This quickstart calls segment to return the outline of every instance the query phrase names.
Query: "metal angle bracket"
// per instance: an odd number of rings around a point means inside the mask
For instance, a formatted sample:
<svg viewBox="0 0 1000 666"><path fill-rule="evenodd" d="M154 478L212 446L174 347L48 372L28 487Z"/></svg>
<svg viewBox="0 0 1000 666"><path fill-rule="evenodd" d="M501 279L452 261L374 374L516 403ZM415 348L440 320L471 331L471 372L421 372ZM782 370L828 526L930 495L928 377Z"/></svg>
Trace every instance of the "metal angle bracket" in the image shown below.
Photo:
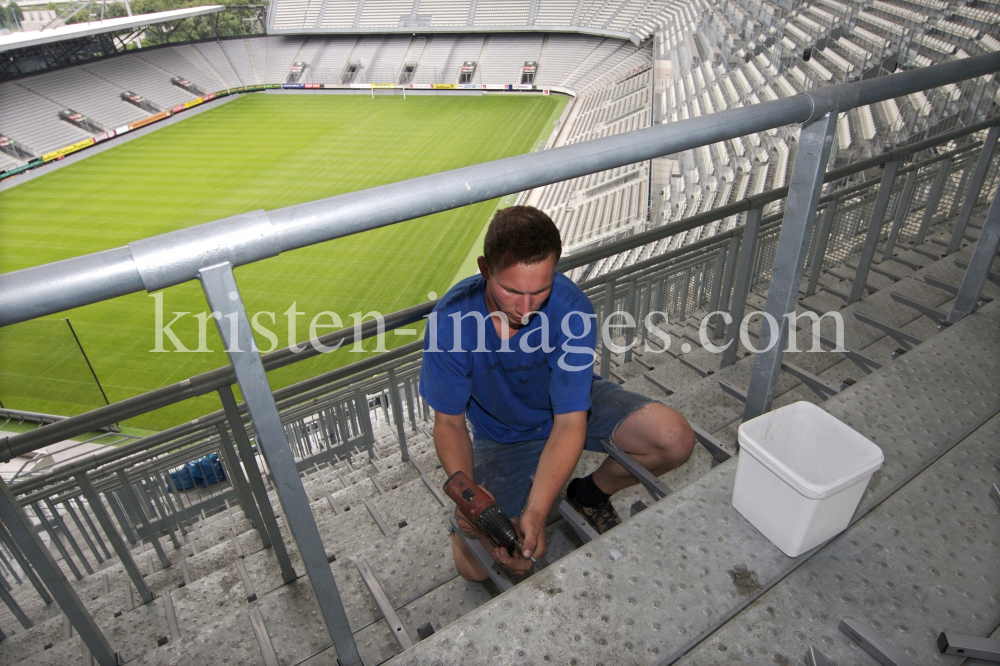
<svg viewBox="0 0 1000 666"><path fill-rule="evenodd" d="M672 395L674 392L659 381L654 378L647 372L643 372L642 376L654 386L661 390L668 396Z"/></svg>
<svg viewBox="0 0 1000 666"><path fill-rule="evenodd" d="M959 288L951 284L930 276L925 275L921 277L927 284L956 295L959 293ZM983 303L990 303L993 299L980 293L980 300Z"/></svg>
<svg viewBox="0 0 1000 666"><path fill-rule="evenodd" d="M910 269L914 271L922 270L925 266L904 260L894 256L885 261L893 261L903 265Z"/></svg>
<svg viewBox="0 0 1000 666"><path fill-rule="evenodd" d="M783 360L781 363L781 369L790 374L811 389L821 400L825 400L838 394L840 390L819 377L798 366Z"/></svg>
<svg viewBox="0 0 1000 666"><path fill-rule="evenodd" d="M856 319L862 323L877 328L900 344L908 351L914 347L923 343L923 340L902 331L896 328L867 316L854 312L853 314Z"/></svg>
<svg viewBox="0 0 1000 666"><path fill-rule="evenodd" d="M937 324L942 325L947 325L947 314L914 300L895 293L890 293L891 298L897 302L913 309L930 318Z"/></svg>
<svg viewBox="0 0 1000 666"><path fill-rule="evenodd" d="M881 369L882 365L866 356L852 350L844 348L843 351L838 352L843 354L859 368L867 374L871 374L875 370ZM822 345L832 348L833 351L838 351L838 347L836 343L820 335L820 341Z"/></svg>
<svg viewBox="0 0 1000 666"><path fill-rule="evenodd" d="M487 552L479 541L469 536L465 531L460 528L454 515L451 515L449 519L453 529L459 536L480 564L486 571L490 578L501 592L506 591L512 588L513 584L504 574L499 565Z"/></svg>
<svg viewBox="0 0 1000 666"><path fill-rule="evenodd" d="M560 514L567 523L584 543L597 539L599 535L589 523L564 499L560 499L557 504L557 508Z"/></svg>
<svg viewBox="0 0 1000 666"><path fill-rule="evenodd" d="M875 632L861 622L848 618L843 618L839 625L839 629L877 661L884 666L916 666L913 661Z"/></svg>
<svg viewBox="0 0 1000 666"><path fill-rule="evenodd" d="M264 666L279 666L279 662L268 632L259 608L254 608L249 612L249 617L263 660Z"/></svg>
<svg viewBox="0 0 1000 666"><path fill-rule="evenodd" d="M364 504L372 518L384 536L390 536L390 531L381 515L369 499L365 499Z"/></svg>
<svg viewBox="0 0 1000 666"><path fill-rule="evenodd" d="M607 439L602 439L601 443L608 455L621 465L646 488L655 502L672 493L672 490L627 453Z"/></svg>
<svg viewBox="0 0 1000 666"><path fill-rule="evenodd" d="M708 451L716 462L724 462L733 456L725 450L721 442L707 431L693 423L689 420L688 422L694 433L696 438Z"/></svg>
<svg viewBox="0 0 1000 666"><path fill-rule="evenodd" d="M804 658L807 666L831 666L832 663L829 658L815 647L811 646L807 651Z"/></svg>
<svg viewBox="0 0 1000 666"><path fill-rule="evenodd" d="M690 361L686 360L683 354L679 354L675 357L679 362L698 373L701 378L714 374L714 370L709 369L707 370L702 368Z"/></svg>
<svg viewBox="0 0 1000 666"><path fill-rule="evenodd" d="M719 380L719 385L723 392L741 402L746 403L747 397L747 393L743 390L731 383L725 380Z"/></svg>
<svg viewBox="0 0 1000 666"><path fill-rule="evenodd" d="M236 563L238 574L244 587L245 592L248 602L256 601L257 597L252 581L246 568L243 559L237 559Z"/></svg>
<svg viewBox="0 0 1000 666"><path fill-rule="evenodd" d="M353 561L354 562L363 580L390 628L395 638L404 651L415 644L400 620L383 588L367 562L363 557Z"/></svg>
<svg viewBox="0 0 1000 666"><path fill-rule="evenodd" d="M653 366L648 363L644 361L636 355L633 355L632 361L638 364L647 370L651 371L654 370L654 366Z"/></svg>
<svg viewBox="0 0 1000 666"><path fill-rule="evenodd" d="M966 658L1000 662L1000 640L941 632L937 639L937 645L940 653L961 656Z"/></svg>
<svg viewBox="0 0 1000 666"><path fill-rule="evenodd" d="M418 463L415 457L411 457L410 462L417 471L425 485L432 494L443 507L448 505L438 489L428 476L424 472L422 468Z"/></svg>
<svg viewBox="0 0 1000 666"><path fill-rule="evenodd" d="M376 489L380 495L385 495L385 489L379 481L376 474L370 474L369 477Z"/></svg>

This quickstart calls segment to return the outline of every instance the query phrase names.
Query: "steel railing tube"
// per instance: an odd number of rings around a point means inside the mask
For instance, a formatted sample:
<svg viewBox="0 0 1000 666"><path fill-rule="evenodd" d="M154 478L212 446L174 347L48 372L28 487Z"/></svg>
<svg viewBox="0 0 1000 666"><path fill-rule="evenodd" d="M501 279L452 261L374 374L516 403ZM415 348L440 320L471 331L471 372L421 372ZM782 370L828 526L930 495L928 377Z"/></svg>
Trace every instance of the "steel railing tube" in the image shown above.
<svg viewBox="0 0 1000 666"><path fill-rule="evenodd" d="M0 439L0 459L6 460L50 444L65 440L110 424L120 422L190 398L206 394L235 383L235 374L230 366L223 366L168 386L120 401L20 434ZM305 348L296 354L289 347L261 356L266 370L274 370L319 355L319 345L304 344ZM385 330L391 330L419 321L432 310L437 301L429 301L385 316ZM317 342L328 347L355 342L354 327L347 327L320 337ZM364 321L360 328L362 340L375 336L378 331L377 321ZM352 364L338 370L352 372L366 366ZM131 450L136 442L118 447L118 451ZM374 365L385 363L388 357L375 360ZM276 396L283 391L287 392L290 387L276 391ZM337 376L330 372L319 377ZM311 378L310 389L318 378Z"/></svg>
<svg viewBox="0 0 1000 666"><path fill-rule="evenodd" d="M0 326L27 320L140 291L143 286L129 249L120 247L7 273L0 275Z"/></svg>

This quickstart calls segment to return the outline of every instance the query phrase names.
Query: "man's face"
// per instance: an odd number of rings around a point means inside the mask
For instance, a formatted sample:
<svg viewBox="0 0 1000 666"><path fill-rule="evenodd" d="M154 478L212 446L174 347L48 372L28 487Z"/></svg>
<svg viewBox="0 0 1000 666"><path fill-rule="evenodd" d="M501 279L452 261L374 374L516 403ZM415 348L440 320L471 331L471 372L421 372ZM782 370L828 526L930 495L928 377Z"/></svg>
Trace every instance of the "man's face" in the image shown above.
<svg viewBox="0 0 1000 666"><path fill-rule="evenodd" d="M547 259L530 265L521 263L509 265L498 270L491 270L483 257L479 258L480 271L486 282L486 300L490 312L499 311L506 314L511 330L522 328L521 319L527 313L538 310L549 297L553 283L556 260L555 256L551 256Z"/></svg>

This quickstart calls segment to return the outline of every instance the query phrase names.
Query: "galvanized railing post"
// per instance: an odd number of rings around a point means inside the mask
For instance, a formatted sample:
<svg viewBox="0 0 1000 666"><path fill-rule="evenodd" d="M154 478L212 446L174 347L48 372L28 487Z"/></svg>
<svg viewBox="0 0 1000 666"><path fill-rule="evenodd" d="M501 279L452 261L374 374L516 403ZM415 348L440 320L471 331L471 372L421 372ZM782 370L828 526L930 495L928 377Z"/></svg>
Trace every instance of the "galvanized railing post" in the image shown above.
<svg viewBox="0 0 1000 666"><path fill-rule="evenodd" d="M258 509L252 492L247 481L235 450L223 423L216 424L221 444L221 452L238 499L246 517L257 530L265 549L271 546L271 541Z"/></svg>
<svg viewBox="0 0 1000 666"><path fill-rule="evenodd" d="M297 576L293 568L277 523L257 461L247 434L231 387L225 386L217 391L223 406L241 458L246 471L251 492L256 502L262 524L280 567L284 583L289 583L295 580Z"/></svg>
<svg viewBox="0 0 1000 666"><path fill-rule="evenodd" d="M58 537L44 513L37 502L32 505L34 514L50 537L50 542L54 544L70 570L77 580L82 580L83 576L75 564L62 542Z"/></svg>
<svg viewBox="0 0 1000 666"><path fill-rule="evenodd" d="M411 380L408 378L403 381L407 408L407 414L412 428L415 430L416 426L414 398Z"/></svg>
<svg viewBox="0 0 1000 666"><path fill-rule="evenodd" d="M134 524L131 520L129 515L121 498L117 491L105 492L105 496L125 537L131 545L135 545L140 537L134 529Z"/></svg>
<svg viewBox="0 0 1000 666"><path fill-rule="evenodd" d="M15 617L25 630L31 628L35 625L30 618L26 615L10 592L11 589L9 584L4 577L0 576L0 598L14 617Z"/></svg>
<svg viewBox="0 0 1000 666"><path fill-rule="evenodd" d="M767 301L766 311L775 321L778 330L773 330L767 318L762 322L758 344L761 348L755 356L743 418L745 422L770 410L781 367L782 356L788 328L787 313L793 313L796 305L799 285L815 218L836 126L837 112L833 111L813 122L802 126L781 229L775 254L775 259Z"/></svg>
<svg viewBox="0 0 1000 666"><path fill-rule="evenodd" d="M894 185L900 165L899 160L894 159L885 165L878 192L852 287L847 304L851 304L860 300L863 296L871 264L873 260Z"/></svg>
<svg viewBox="0 0 1000 666"><path fill-rule="evenodd" d="M805 293L806 297L814 295L821 275L832 228L839 200L834 198L826 207L817 232L815 248L810 261L810 278Z"/></svg>
<svg viewBox="0 0 1000 666"><path fill-rule="evenodd" d="M88 575L92 575L94 571L85 556L82 549L72 535L52 501L50 497L44 499L45 506L49 509L52 514L55 525L64 535L66 540L80 561Z"/></svg>
<svg viewBox="0 0 1000 666"><path fill-rule="evenodd" d="M990 165L1000 132L1000 125L996 125L989 130L968 186L961 210L948 246L946 254L951 254L959 249L966 229L976 203L986 179L987 171Z"/></svg>
<svg viewBox="0 0 1000 666"><path fill-rule="evenodd" d="M679 298L678 323L683 322L687 315L687 307L689 295L690 284L692 277L692 272L690 268L683 273L683 279L681 286Z"/></svg>
<svg viewBox="0 0 1000 666"><path fill-rule="evenodd" d="M174 550L179 550L181 546L180 542L171 526L171 517L156 492L155 487L148 483L148 479L144 478L139 480L137 484L149 502L151 502L155 509L154 515L158 515L162 526L173 546ZM175 523L175 527L179 528L179 524Z"/></svg>
<svg viewBox="0 0 1000 666"><path fill-rule="evenodd" d="M3 548L0 548L0 562L2 562L7 571L15 580L16 584L21 585L23 582L17 572L12 563L8 559Z"/></svg>
<svg viewBox="0 0 1000 666"><path fill-rule="evenodd" d="M95 536L97 545L99 546L106 559L110 560L112 556L108 550L102 539L100 539L99 533L80 497L74 497L74 501L83 518L93 535Z"/></svg>
<svg viewBox="0 0 1000 666"><path fill-rule="evenodd" d="M406 442L405 431L405 419L399 394L399 388L396 377L394 368L389 366L387 373L389 384L389 398L392 409L392 415L397 431L397 436L400 446L402 462L409 461L409 456Z"/></svg>
<svg viewBox="0 0 1000 666"><path fill-rule="evenodd" d="M708 271L710 262L706 261L702 264L702 268L698 280L699 280L697 292L692 311L696 311L700 309L704 300L704 296L707 286Z"/></svg>
<svg viewBox="0 0 1000 666"><path fill-rule="evenodd" d="M53 600L49 593L38 577L25 556L5 526L0 521L0 539L7 548L43 601L47 605L51 604Z"/></svg>
<svg viewBox="0 0 1000 666"><path fill-rule="evenodd" d="M892 257L894 248L899 234L908 214L912 198L915 188L918 169L914 169L908 173L901 195L897 204L892 226L884 249L881 261L886 261Z"/></svg>
<svg viewBox="0 0 1000 666"><path fill-rule="evenodd" d="M991 203L978 239L953 307L947 320L950 324L956 322L972 312L980 296L1000 246L1000 197L995 197Z"/></svg>
<svg viewBox="0 0 1000 666"><path fill-rule="evenodd" d="M951 217L955 215L959 212L963 198L963 194L966 190L966 186L975 168L975 163L967 159L952 198L948 213L945 217Z"/></svg>
<svg viewBox="0 0 1000 666"><path fill-rule="evenodd" d="M374 434L371 419L371 412L369 407L366 393L359 388L356 388L354 394L354 404L357 415L360 431L363 435L365 442L365 449L370 459L371 457L371 451L374 444Z"/></svg>
<svg viewBox="0 0 1000 666"><path fill-rule="evenodd" d="M708 301L707 310L710 313L717 310L721 293L724 269L726 261L726 248L721 248L716 252Z"/></svg>
<svg viewBox="0 0 1000 666"><path fill-rule="evenodd" d="M164 569L168 568L172 565L166 556L158 536L154 531L150 522L126 473L124 469L119 469L116 474L122 486L122 490L126 501L137 515L141 524L155 551L161 564Z"/></svg>
<svg viewBox="0 0 1000 666"><path fill-rule="evenodd" d="M171 493L170 486L167 482L165 476L165 472L154 472L150 474L150 480L157 495L168 508L176 526L182 537L187 535L186 525L188 524L188 515L186 510L179 498L174 496L177 493Z"/></svg>
<svg viewBox="0 0 1000 666"><path fill-rule="evenodd" d="M639 325L638 316L636 309L637 300L636 296L637 282L634 277L629 281L624 310L630 313ZM626 327L625 333L626 345L627 349L624 355L624 362L630 362L632 359L632 349L635 338L635 329L631 327Z"/></svg>
<svg viewBox="0 0 1000 666"><path fill-rule="evenodd" d="M210 307L221 314L216 324L225 345L257 435L257 439L272 474L290 531L297 544L323 617L341 663L345 665L360 665L361 661L310 505L309 499L302 485L281 422L267 376L258 352L254 348L250 322L240 296L231 264L227 262L201 269L198 274Z"/></svg>
<svg viewBox="0 0 1000 666"><path fill-rule="evenodd" d="M604 328L605 322L610 321L610 317L614 310L615 294L615 281L613 277L608 277L605 281L605 285L604 298L602 312L599 313L599 318L596 323L598 340L601 346L601 361L600 376L604 379L609 379L611 350L604 339Z"/></svg>
<svg viewBox="0 0 1000 666"><path fill-rule="evenodd" d="M642 319L637 316L637 326L639 327L640 343L645 345L647 336L647 330L644 324L646 316L647 318L651 310L652 293L653 285L651 279L647 278L643 282L641 303L639 313Z"/></svg>
<svg viewBox="0 0 1000 666"><path fill-rule="evenodd" d="M733 284L733 278L739 251L740 241L738 236L734 234L731 238L728 246L725 252L726 256L720 298L714 309L720 311L726 311L729 307ZM725 336L726 326L724 317L719 314L716 318L713 336L716 340Z"/></svg>
<svg viewBox="0 0 1000 666"><path fill-rule="evenodd" d="M34 527L5 482L0 479L0 521L9 529L14 541L34 568L93 656L101 666L118 666L117 655L72 586L41 541Z"/></svg>
<svg viewBox="0 0 1000 666"><path fill-rule="evenodd" d="M762 206L755 206L747 212L742 241L740 245L738 262L736 267L730 312L731 319L726 331L725 349L719 367L726 367L733 364L736 360L739 344L738 336L741 322L744 316L752 275L753 264L756 253L757 244L762 216Z"/></svg>
<svg viewBox="0 0 1000 666"><path fill-rule="evenodd" d="M75 477L79 486L91 509L127 573L139 592L144 604L153 600L153 596L137 567L130 551L119 534L104 507L99 495L85 472L79 472Z"/></svg>
<svg viewBox="0 0 1000 666"><path fill-rule="evenodd" d="M923 244L926 233L937 210L950 170L954 158L949 157L943 160L941 164L929 191L920 225L914 240L915 245Z"/></svg>
<svg viewBox="0 0 1000 666"><path fill-rule="evenodd" d="M73 521L89 549L94 556L98 564L103 563L103 559L90 535L74 509L67 499L62 504ZM98 535L98 540L101 538Z"/></svg>

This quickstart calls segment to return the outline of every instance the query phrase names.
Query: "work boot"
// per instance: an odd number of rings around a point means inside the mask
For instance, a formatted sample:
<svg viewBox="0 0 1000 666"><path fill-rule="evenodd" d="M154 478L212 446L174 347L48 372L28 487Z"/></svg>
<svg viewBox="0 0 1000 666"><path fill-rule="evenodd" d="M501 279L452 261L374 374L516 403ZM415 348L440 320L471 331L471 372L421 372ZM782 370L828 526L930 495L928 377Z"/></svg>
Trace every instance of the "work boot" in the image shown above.
<svg viewBox="0 0 1000 666"><path fill-rule="evenodd" d="M592 507L585 506L579 502L571 488L567 490L567 501L579 514L585 518L598 534L602 534L621 523L621 519L614 508L610 499L596 506Z"/></svg>

